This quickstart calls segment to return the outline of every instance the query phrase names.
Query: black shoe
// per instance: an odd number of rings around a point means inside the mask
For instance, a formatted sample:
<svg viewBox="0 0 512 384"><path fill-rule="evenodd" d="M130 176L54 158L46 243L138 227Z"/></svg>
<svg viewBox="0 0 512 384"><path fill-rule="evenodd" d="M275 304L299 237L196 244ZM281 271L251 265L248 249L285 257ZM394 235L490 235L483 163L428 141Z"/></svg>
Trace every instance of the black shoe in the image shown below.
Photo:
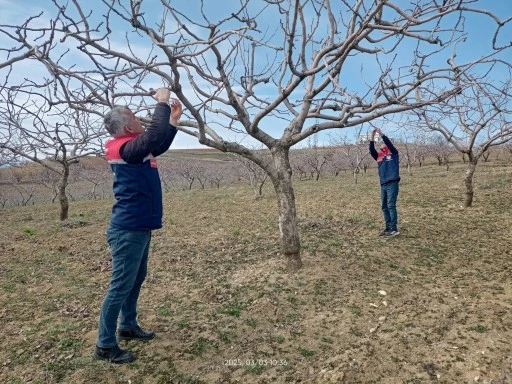
<svg viewBox="0 0 512 384"><path fill-rule="evenodd" d="M96 360L101 360L108 361L115 364L122 364L129 363L135 360L135 356L130 352L122 349L117 345L113 346L115 347L109 348L101 348L96 345L95 351L93 357Z"/></svg>
<svg viewBox="0 0 512 384"><path fill-rule="evenodd" d="M391 229L387 228L378 234L380 235L378 236L385 236L391 231L389 230Z"/></svg>
<svg viewBox="0 0 512 384"><path fill-rule="evenodd" d="M393 229L387 232L387 233L382 236L386 237L394 237L400 234L401 233L397 230L399 229Z"/></svg>
<svg viewBox="0 0 512 384"><path fill-rule="evenodd" d="M156 333L150 330L145 330L138 326L136 328L129 330L118 330L117 335L117 341L124 340L138 340L145 341L153 339Z"/></svg>

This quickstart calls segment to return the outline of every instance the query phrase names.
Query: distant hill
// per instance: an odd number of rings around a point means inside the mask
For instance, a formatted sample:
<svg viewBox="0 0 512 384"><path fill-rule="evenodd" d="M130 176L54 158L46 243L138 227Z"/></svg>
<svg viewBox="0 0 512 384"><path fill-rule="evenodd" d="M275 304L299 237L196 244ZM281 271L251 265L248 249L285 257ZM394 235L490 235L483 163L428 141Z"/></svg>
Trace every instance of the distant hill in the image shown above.
<svg viewBox="0 0 512 384"><path fill-rule="evenodd" d="M170 149L162 156L170 158L192 158L197 160L212 161L231 161L230 155L228 154L213 148L199 148L195 149Z"/></svg>

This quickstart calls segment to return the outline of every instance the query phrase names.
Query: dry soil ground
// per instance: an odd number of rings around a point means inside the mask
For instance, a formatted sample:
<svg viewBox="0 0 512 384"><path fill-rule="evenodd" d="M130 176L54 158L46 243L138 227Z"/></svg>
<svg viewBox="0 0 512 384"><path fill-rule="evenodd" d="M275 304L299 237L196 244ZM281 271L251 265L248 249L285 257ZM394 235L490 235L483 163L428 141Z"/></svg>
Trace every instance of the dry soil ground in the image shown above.
<svg viewBox="0 0 512 384"><path fill-rule="evenodd" d="M165 228L154 233L149 272L139 303L141 324L158 332L157 338L149 343L123 342L123 346L137 353L138 361L121 367L92 361L91 355L95 342L98 310L109 281L109 255L104 236L112 201L72 202L70 220L59 224L57 205L0 209L0 382L5 383L461 383L512 383L512 289L511 285L512 167L506 164L482 164L477 170L474 208L461 209L463 164L446 169L434 166L415 169L413 175L403 174L399 199L401 236L389 240L377 236L382 224L376 172L361 175L356 186L348 173L326 180L295 183L301 233L304 268L296 274L287 274L279 250L276 204L270 189L262 199L254 200L250 188L242 185L219 189L184 191L165 195Z"/></svg>

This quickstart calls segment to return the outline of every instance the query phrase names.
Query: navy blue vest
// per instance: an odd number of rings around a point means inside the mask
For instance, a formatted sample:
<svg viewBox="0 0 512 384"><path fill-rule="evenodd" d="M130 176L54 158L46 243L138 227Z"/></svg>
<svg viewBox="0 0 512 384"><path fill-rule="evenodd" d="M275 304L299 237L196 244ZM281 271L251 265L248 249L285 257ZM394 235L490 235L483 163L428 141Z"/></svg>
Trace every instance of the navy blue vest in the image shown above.
<svg viewBox="0 0 512 384"><path fill-rule="evenodd" d="M131 230L154 230L162 227L162 190L156 160L150 153L141 164L128 164L121 158L120 151L121 147L129 141L135 139L139 135L129 135L109 139L106 143L106 157L114 174L113 189L116 201L113 206L110 224L112 228Z"/></svg>
<svg viewBox="0 0 512 384"><path fill-rule="evenodd" d="M388 150L385 154L379 152L377 161L378 167L378 171L381 185L385 184L392 181L400 181L399 170L399 156L397 152L395 154Z"/></svg>

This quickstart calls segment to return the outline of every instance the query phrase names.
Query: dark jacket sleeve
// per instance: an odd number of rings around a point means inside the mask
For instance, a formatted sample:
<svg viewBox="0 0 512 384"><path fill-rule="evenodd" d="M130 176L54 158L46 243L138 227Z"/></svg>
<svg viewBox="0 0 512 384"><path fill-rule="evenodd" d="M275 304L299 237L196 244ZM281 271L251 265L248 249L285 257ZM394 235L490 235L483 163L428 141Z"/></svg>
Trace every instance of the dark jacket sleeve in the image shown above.
<svg viewBox="0 0 512 384"><path fill-rule="evenodd" d="M164 140L160 143L159 147L151 152L154 157L158 156L167 151L172 143L177 133L177 128L170 124L168 124L167 135Z"/></svg>
<svg viewBox="0 0 512 384"><path fill-rule="evenodd" d="M389 149L391 153L396 154L398 154L398 150L397 150L389 139L385 134L384 136L383 134L382 139L385 144Z"/></svg>
<svg viewBox="0 0 512 384"><path fill-rule="evenodd" d="M169 105L165 103L157 103L150 126L139 136L135 139L130 141L123 146L120 151L122 159L131 164L143 163L143 159L151 153L155 157L165 152L170 146L177 132L176 128L169 124L171 109Z"/></svg>
<svg viewBox="0 0 512 384"><path fill-rule="evenodd" d="M378 157L378 154L375 148L375 143L374 141L370 141L369 148L370 154L376 161Z"/></svg>

